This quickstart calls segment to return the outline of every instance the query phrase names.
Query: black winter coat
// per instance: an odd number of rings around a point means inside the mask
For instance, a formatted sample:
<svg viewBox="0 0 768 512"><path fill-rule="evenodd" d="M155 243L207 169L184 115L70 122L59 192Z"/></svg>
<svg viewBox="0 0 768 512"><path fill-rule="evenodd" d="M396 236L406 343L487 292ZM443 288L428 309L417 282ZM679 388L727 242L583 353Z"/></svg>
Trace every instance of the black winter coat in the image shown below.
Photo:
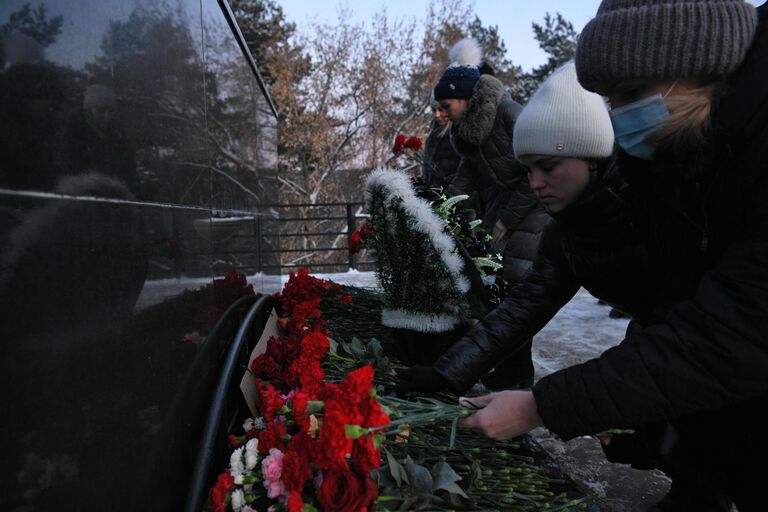
<svg viewBox="0 0 768 512"><path fill-rule="evenodd" d="M518 282L530 267L537 251L543 229L549 218L538 202L529 184L527 174L514 156L512 142L514 124L522 108L518 103L514 101L499 80L489 75L482 75L469 101L467 111L461 123L452 128L451 134L455 147L463 157L456 175L449 186L449 195L465 194L478 197L480 205L479 215L483 220L483 227L490 232L499 219L508 228L509 238L505 245L503 260L505 278L511 282Z"/></svg>
<svg viewBox="0 0 768 512"><path fill-rule="evenodd" d="M427 186L434 187L441 187L447 191L450 183L457 171L461 158L461 156L455 148L450 136L450 128L443 133L443 128L433 122L426 140L424 150L424 163L422 166L422 178Z"/></svg>
<svg viewBox="0 0 768 512"><path fill-rule="evenodd" d="M513 290L509 297L444 354L433 366L459 394L464 392L499 361L514 353L551 320L561 307L567 303L582 285L594 295L638 318L650 318L655 300L653 280L639 268L648 268L645 251L641 250L640 241L630 218L629 189L611 161L605 161L592 178L588 189L579 201L553 217L557 220L546 227L539 252L531 270ZM631 273L626 271L630 260L634 269Z"/></svg>
<svg viewBox="0 0 768 512"><path fill-rule="evenodd" d="M665 263L655 270L663 279L661 308L651 326L636 331L598 358L544 377L533 389L539 412L547 428L565 438L597 432L610 428L634 427L664 419L705 428L708 420L689 421L693 414L710 414L713 418L727 419L737 429L760 425L744 419L768 406L768 122L768 34L766 28L768 8L761 6L759 31L742 66L725 81L723 95L713 104L711 137L705 152L676 167L651 169L647 166L627 164L621 169L637 197L649 197L647 204L635 203L636 218L646 220L645 226L638 226L651 253L649 258Z"/></svg>

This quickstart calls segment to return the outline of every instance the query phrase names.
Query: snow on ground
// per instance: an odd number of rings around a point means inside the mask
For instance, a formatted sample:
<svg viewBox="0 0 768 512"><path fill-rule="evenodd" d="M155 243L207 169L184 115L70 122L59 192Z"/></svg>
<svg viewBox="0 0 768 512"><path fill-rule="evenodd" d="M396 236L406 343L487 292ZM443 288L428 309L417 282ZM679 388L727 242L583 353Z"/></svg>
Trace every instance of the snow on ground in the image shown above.
<svg viewBox="0 0 768 512"><path fill-rule="evenodd" d="M596 300L585 289L580 289L576 295L534 339L533 356L538 378L560 369L593 358L622 340L628 323L628 319L615 319L609 317L610 307L598 305Z"/></svg>
<svg viewBox="0 0 768 512"><path fill-rule="evenodd" d="M637 471L626 466L607 462L597 441L589 437L578 438L564 443L542 428L534 430L534 436L559 463L564 471L572 477L576 483L599 497L602 510L613 512L632 512L645 510L661 498L668 489L669 481L659 472ZM582 289L577 294L534 339L533 356L538 378L568 366L588 360L621 341L628 323L626 319L609 318L610 307L598 305L597 300ZM181 278L147 281L136 305L137 311L172 297L187 289L196 290L212 281L208 278ZM330 279L340 284L368 288L377 288L374 273L351 270L345 273L313 274L318 278ZM247 278L256 291L266 293L279 292L289 275L275 276L258 274Z"/></svg>

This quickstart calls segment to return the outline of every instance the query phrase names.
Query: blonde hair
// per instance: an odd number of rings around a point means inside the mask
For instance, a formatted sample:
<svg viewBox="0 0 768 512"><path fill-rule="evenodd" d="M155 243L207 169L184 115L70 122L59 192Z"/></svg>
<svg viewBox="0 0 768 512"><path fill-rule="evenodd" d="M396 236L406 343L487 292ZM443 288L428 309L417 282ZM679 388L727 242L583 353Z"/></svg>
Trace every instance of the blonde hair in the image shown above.
<svg viewBox="0 0 768 512"><path fill-rule="evenodd" d="M439 138L443 138L451 129L453 123L449 120L444 126L440 126L436 121L432 120L429 131L427 134L427 137L435 133Z"/></svg>
<svg viewBox="0 0 768 512"><path fill-rule="evenodd" d="M646 143L656 148L671 149L677 151L685 151L697 148L705 142L710 128L710 114L717 87L716 83L694 88L673 96L666 97L665 102L670 112L670 117L663 126L647 137Z"/></svg>

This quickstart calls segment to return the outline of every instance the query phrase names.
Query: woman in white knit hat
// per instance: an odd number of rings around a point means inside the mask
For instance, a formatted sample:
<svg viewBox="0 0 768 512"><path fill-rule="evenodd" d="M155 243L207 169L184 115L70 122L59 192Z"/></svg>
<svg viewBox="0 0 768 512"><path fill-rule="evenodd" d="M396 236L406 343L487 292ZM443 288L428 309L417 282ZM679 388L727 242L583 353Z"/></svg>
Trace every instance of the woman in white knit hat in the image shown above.
<svg viewBox="0 0 768 512"><path fill-rule="evenodd" d="M608 111L601 97L578 86L574 63L569 63L554 72L535 94L519 117L514 132L513 142L515 155L528 170L531 185L545 209L552 215L562 211L580 197L590 183L590 176L601 160L605 160L613 154L614 136Z"/></svg>
<svg viewBox="0 0 768 512"><path fill-rule="evenodd" d="M583 286L595 296L634 315L647 315L653 291L647 286L651 281L642 273L643 261L636 261L638 252L627 205L629 189L613 165L614 136L606 106L600 95L587 92L578 83L573 63L569 63L556 71L541 87L523 110L514 128L514 152L529 171L530 182L541 202L555 220L546 229L538 256L531 270L508 298L444 354L433 366L410 368L399 375L400 391L434 391L448 387L459 393L465 392L499 360L514 354L554 316Z"/></svg>

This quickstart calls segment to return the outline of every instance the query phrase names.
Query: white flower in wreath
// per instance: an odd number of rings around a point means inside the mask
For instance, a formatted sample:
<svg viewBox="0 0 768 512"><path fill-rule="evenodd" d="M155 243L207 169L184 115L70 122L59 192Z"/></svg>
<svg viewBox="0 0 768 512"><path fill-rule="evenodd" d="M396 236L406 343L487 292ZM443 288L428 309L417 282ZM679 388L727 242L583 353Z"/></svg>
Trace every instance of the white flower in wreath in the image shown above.
<svg viewBox="0 0 768 512"><path fill-rule="evenodd" d="M248 441L245 446L245 465L246 469L250 471L254 469L258 462L258 439L255 438Z"/></svg>
<svg viewBox="0 0 768 512"><path fill-rule="evenodd" d="M245 499L245 495L241 489L237 489L231 493L231 505L232 509L236 512L242 512L246 504Z"/></svg>
<svg viewBox="0 0 768 512"><path fill-rule="evenodd" d="M233 477L236 477L243 474L245 470L242 457L244 449L242 446L234 450L230 458L230 472Z"/></svg>

